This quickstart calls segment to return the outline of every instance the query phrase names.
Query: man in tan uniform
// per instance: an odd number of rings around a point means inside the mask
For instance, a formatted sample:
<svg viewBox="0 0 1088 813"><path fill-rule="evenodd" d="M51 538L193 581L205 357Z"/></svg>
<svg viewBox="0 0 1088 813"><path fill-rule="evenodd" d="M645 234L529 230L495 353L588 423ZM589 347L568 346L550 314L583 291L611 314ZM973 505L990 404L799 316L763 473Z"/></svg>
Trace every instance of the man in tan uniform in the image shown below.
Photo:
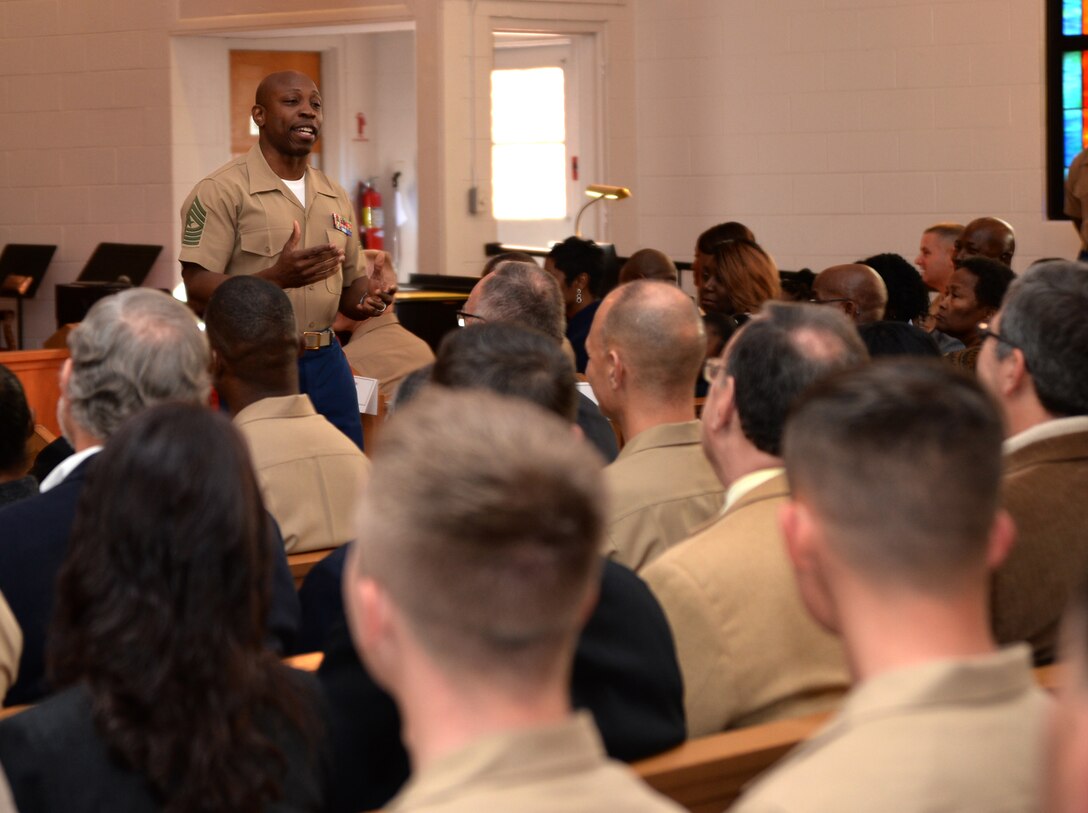
<svg viewBox="0 0 1088 813"><path fill-rule="evenodd" d="M695 418L693 391L706 348L704 325L692 300L675 286L661 281L639 280L620 286L605 298L598 310L586 344L589 358L586 373L602 413L620 426L626 443L615 461L605 468L605 480L610 502L604 554L637 571L692 532L694 528L720 512L724 499L724 488L711 467L700 442L700 424Z"/></svg>
<svg viewBox="0 0 1088 813"><path fill-rule="evenodd" d="M200 315L216 287L229 275L257 275L286 290L293 307L298 331L303 334L307 351L299 360L301 389L310 395L317 409L361 446L362 437L350 371L330 327L338 310L353 319L364 319L384 311L394 292L366 274L352 220L352 207L345 191L308 163L310 151L319 136L323 117L321 95L311 79L296 72L280 72L264 78L257 90L252 116L259 129L259 141L248 154L221 167L197 185L182 206L183 235L180 259L189 305Z"/></svg>
<svg viewBox="0 0 1088 813"><path fill-rule="evenodd" d="M837 309L769 302L761 313L734 335L721 357L706 364L711 385L702 417L703 442L708 457L727 493L722 518L672 548L641 572L665 610L672 628L685 685L685 707L689 737L830 708L849 683L841 645L813 622L804 609L792 576L777 523L777 513L790 495L780 456L781 436L788 410L807 387L833 371L862 364L867 354L855 328Z"/></svg>
<svg viewBox="0 0 1088 813"><path fill-rule="evenodd" d="M394 416L375 455L375 478L362 500L358 541L351 547L343 589L355 643L371 673L396 699L414 772L408 784L386 810L459 812L680 811L646 787L625 767L606 758L591 717L570 712L569 679L576 639L595 599L599 575L602 483L592 452L571 434L568 422L525 401L480 391L454 391L432 386Z"/></svg>
<svg viewBox="0 0 1088 813"><path fill-rule="evenodd" d="M831 722L752 788L734 809L743 812L921 813L929 810L1032 812L1038 809L1045 723L1050 700L1033 680L1029 648L1022 644L999 652L990 631L987 596L990 570L1002 561L1013 541L1014 525L998 505L1002 424L995 407L976 382L937 363L883 362L817 384L795 411L786 430L783 452L794 495L780 515L790 557L807 608L822 625L842 636L856 684Z"/></svg>
<svg viewBox="0 0 1088 813"><path fill-rule="evenodd" d="M279 524L287 552L295 553L339 546L354 538L355 501L368 480L370 465L364 454L314 409L307 395L298 393L297 357L301 350L288 297L274 285L253 275L231 278L214 291L205 312L208 339L212 347L215 385L228 403L236 425L247 442L267 509Z"/></svg>
<svg viewBox="0 0 1088 813"><path fill-rule="evenodd" d="M1081 263L1055 262L1032 267L1009 288L1001 309L990 324L979 351L977 374L984 387L996 398L1005 419L1004 470L1001 496L1018 529L1017 544L994 577L992 599L994 633L999 643L1029 642L1038 665L1054 660L1060 618L1071 593L1088 572L1088 398L1088 269Z"/></svg>
<svg viewBox="0 0 1088 813"><path fill-rule="evenodd" d="M391 305L382 313L363 321L356 321L339 314L333 328L338 332L346 330L353 334L343 350L354 373L379 380L379 391L388 401L392 401L402 379L410 373L433 362L436 355L426 342L402 326L395 313L395 305ZM395 285L396 273L389 252L368 250L363 254L374 266L387 286Z"/></svg>

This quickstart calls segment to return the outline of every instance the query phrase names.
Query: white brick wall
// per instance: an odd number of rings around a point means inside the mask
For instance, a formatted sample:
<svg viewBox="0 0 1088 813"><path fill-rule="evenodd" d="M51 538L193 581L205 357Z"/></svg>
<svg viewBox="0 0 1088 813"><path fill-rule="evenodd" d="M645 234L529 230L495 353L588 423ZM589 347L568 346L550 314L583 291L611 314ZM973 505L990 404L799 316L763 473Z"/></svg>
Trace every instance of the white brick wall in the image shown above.
<svg viewBox="0 0 1088 813"><path fill-rule="evenodd" d="M895 251L913 260L922 228L933 222L992 214L1007 218L1017 230L1019 252L1014 266L1020 271L1040 255L1074 256L1078 243L1068 222L1046 222L1044 210L1043 4L1037 0L977 0L970 2L899 0L635 0L638 170L632 183L637 209L639 246L656 246L686 260L698 233L716 222L735 218L748 224L784 268L821 267L882 251Z"/></svg>

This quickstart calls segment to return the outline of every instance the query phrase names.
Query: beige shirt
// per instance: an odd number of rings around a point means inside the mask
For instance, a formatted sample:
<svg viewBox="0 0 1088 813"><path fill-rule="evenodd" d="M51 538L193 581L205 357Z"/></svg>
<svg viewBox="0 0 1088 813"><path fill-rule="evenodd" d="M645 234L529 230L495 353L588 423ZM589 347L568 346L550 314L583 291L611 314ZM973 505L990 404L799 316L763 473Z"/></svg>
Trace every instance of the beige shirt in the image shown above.
<svg viewBox="0 0 1088 813"><path fill-rule="evenodd" d="M345 261L340 271L316 284L284 290L292 302L299 331L323 330L331 325L337 312L342 290L365 272L353 210L346 192L313 167L306 170L307 203L304 208L265 160L257 144L247 154L224 165L196 185L182 206L183 237L179 260L183 263L194 263L213 273L254 274L274 265L297 220L302 230L299 249L329 242L345 250Z"/></svg>
<svg viewBox="0 0 1088 813"><path fill-rule="evenodd" d="M684 683L684 702L689 737L830 709L848 687L849 679L841 643L811 620L799 594L778 525L778 509L789 497L785 474L779 474L740 497L721 518L663 554L640 573L662 605L672 629Z"/></svg>
<svg viewBox="0 0 1088 813"><path fill-rule="evenodd" d="M548 726L506 732L485 737L463 749L443 757L412 778L386 809L392 811L432 811L436 813L681 813L682 809L646 786L627 766L608 758L589 714L581 711L564 722Z"/></svg>
<svg viewBox="0 0 1088 813"><path fill-rule="evenodd" d="M315 412L307 395L292 395L262 399L246 407L235 416L234 422L248 444L266 507L279 524L287 551L293 553L339 546L354 538L355 508L359 494L369 478L370 461L340 430Z"/></svg>
<svg viewBox="0 0 1088 813"><path fill-rule="evenodd" d="M351 367L358 375L378 379L380 392L388 400L392 400L402 379L410 373L433 362L435 355L427 343L403 327L392 309L361 322L357 325L348 344L343 349Z"/></svg>
<svg viewBox="0 0 1088 813"><path fill-rule="evenodd" d="M637 572L720 511L724 501L724 488L711 467L701 446L699 420L680 423L662 424L643 431L625 445L614 462L604 468L604 473L610 508L605 541L605 554Z"/></svg>
<svg viewBox="0 0 1088 813"><path fill-rule="evenodd" d="M13 613L4 597L0 593L0 702L12 684L16 681L23 645L23 638L21 629ZM0 810L4 810L1 803Z"/></svg>
<svg viewBox="0 0 1088 813"><path fill-rule="evenodd" d="M1039 810L1046 721L1051 700L1033 681L1027 647L1018 646L997 653L970 659L938 661L881 674L854 688L840 711L826 727L796 749L745 794L732 809L736 813L826 813L916 813L946 811L989 813L1029 812Z"/></svg>

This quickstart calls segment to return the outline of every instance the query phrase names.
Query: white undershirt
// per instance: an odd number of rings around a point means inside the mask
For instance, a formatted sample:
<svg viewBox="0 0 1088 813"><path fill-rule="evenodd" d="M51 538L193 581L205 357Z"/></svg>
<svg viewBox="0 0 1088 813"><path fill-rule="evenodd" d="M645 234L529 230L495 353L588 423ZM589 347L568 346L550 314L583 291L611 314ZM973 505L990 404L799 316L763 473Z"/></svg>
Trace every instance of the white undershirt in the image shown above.
<svg viewBox="0 0 1088 813"><path fill-rule="evenodd" d="M303 178L296 180L281 179L288 188L295 196L303 207L305 207L305 175Z"/></svg>

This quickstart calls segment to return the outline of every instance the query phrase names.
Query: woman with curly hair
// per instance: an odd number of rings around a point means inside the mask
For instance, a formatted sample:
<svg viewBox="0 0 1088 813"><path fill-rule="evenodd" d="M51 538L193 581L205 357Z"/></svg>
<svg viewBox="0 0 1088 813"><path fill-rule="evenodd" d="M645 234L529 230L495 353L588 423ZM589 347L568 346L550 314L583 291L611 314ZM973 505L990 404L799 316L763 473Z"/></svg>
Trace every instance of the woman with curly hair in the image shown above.
<svg viewBox="0 0 1088 813"><path fill-rule="evenodd" d="M743 317L757 312L764 302L780 298L781 286L777 267L773 259L754 241L744 238L732 238L717 244L702 265L702 284L699 289L699 305L703 311Z"/></svg>
<svg viewBox="0 0 1088 813"><path fill-rule="evenodd" d="M80 501L69 550L59 575L56 607L49 644L49 672L60 693L0 724L0 757L20 811L312 811L323 806L325 766L314 731L316 688L308 676L285 667L264 645L273 556L267 518L244 443L225 417L195 405L165 404L138 414L118 431L93 465Z"/></svg>

